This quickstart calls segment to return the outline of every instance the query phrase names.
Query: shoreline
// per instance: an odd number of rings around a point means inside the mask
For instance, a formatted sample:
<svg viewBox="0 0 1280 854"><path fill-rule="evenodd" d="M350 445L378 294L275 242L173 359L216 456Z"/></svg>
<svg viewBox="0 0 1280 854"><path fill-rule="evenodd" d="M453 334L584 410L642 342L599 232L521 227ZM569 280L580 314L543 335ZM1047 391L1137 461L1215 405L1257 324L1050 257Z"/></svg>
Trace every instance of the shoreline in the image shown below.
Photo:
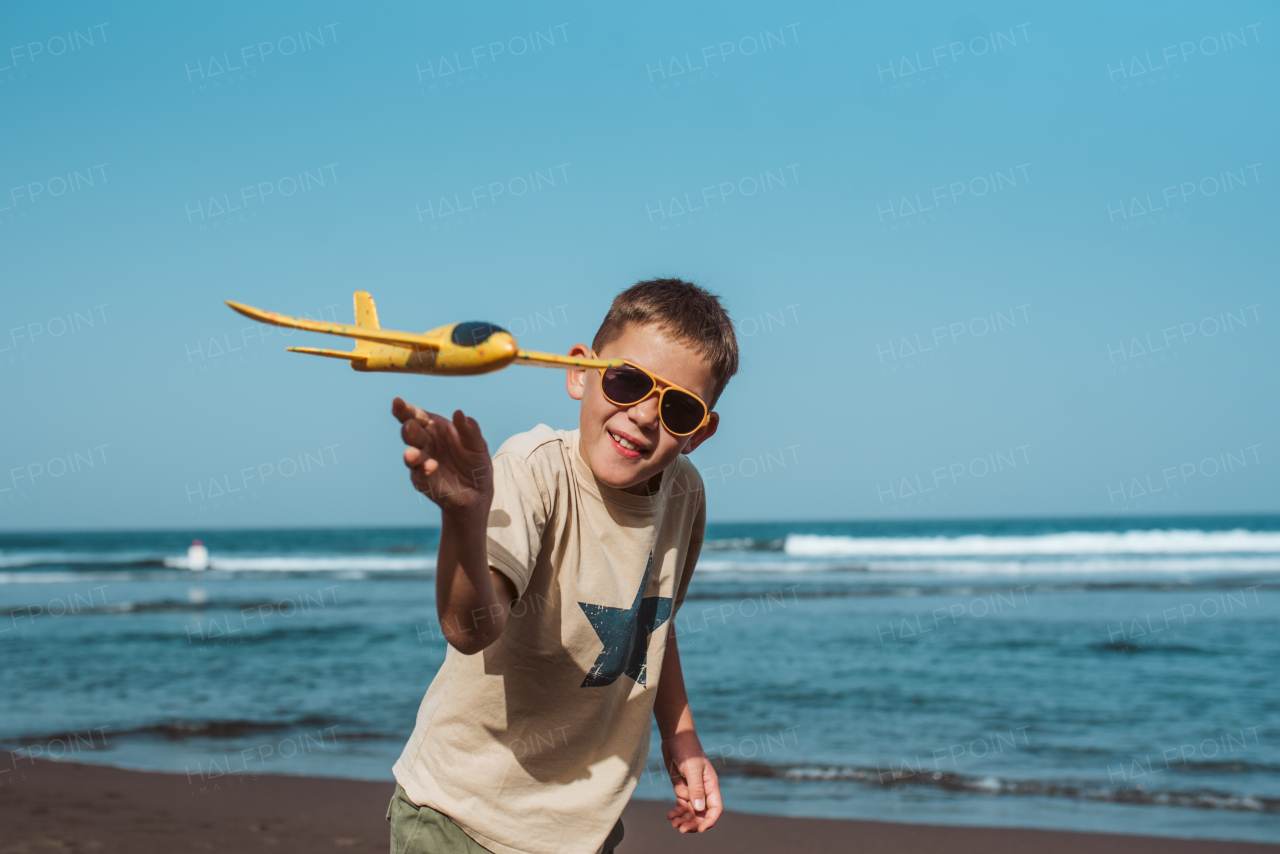
<svg viewBox="0 0 1280 854"><path fill-rule="evenodd" d="M5 827L6 850L87 850L167 853L176 850L310 852L321 849L382 853L389 843L385 811L395 783L329 778L251 774L230 775L192 785L184 774L129 770L103 765L36 760L0 778L0 826ZM632 799L622 816L627 832L618 854L690 850L744 854L850 851L875 854L921 849L976 854L1029 851L1064 854L1087 850L1094 854L1190 854L1209 851L1224 854L1280 854L1280 844L1192 839L1049 830L893 823L847 819L805 818L726 812L715 829L701 836L679 836L665 823L666 802Z"/></svg>

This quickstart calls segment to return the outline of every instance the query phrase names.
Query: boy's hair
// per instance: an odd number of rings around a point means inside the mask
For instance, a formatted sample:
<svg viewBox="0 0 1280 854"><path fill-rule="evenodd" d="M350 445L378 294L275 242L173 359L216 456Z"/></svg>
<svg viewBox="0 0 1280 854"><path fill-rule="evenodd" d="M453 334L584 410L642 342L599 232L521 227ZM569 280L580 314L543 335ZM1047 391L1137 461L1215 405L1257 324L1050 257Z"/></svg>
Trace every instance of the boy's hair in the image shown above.
<svg viewBox="0 0 1280 854"><path fill-rule="evenodd" d="M715 381L714 391L708 406L713 407L731 378L738 371L739 353L733 323L717 296L700 287L680 279L656 279L639 282L623 291L615 298L592 343L593 349L598 352L610 342L618 338L629 324L653 324L677 339L691 345L708 363Z"/></svg>

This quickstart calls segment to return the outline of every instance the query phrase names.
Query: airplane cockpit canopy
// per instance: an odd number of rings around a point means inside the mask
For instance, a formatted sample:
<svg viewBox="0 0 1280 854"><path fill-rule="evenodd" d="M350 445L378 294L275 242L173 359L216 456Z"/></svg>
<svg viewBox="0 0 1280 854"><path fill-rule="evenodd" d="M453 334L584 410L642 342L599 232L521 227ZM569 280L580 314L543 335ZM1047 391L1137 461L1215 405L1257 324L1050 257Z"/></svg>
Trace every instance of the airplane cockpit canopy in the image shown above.
<svg viewBox="0 0 1280 854"><path fill-rule="evenodd" d="M456 324L451 335L451 340L455 345L471 347L478 346L483 343L493 334L507 331L496 325L485 322L469 321Z"/></svg>

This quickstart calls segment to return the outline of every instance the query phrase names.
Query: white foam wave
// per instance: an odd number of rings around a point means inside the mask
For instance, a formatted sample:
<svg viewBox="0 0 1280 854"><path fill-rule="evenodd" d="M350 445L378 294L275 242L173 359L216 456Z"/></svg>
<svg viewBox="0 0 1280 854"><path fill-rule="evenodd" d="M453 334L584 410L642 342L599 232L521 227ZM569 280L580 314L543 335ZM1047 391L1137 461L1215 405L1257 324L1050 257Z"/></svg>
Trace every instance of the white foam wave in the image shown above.
<svg viewBox="0 0 1280 854"><path fill-rule="evenodd" d="M895 560L873 559L859 561L843 560L763 560L699 559L698 571L718 573L782 573L850 570L891 573L922 572L941 572L965 575L1090 574L1257 572L1280 572L1280 556L1201 557L1178 557L1133 558L1113 557L1052 560L919 558Z"/></svg>
<svg viewBox="0 0 1280 854"><path fill-rule="evenodd" d="M955 537L905 538L832 536L792 534L786 537L784 551L789 556L813 558L920 558L1011 557L1111 555L1189 555L1280 554L1280 532L1258 532L1239 529L1230 531L1164 530L1113 532L1071 532L1033 536L1004 536L970 535Z"/></svg>
<svg viewBox="0 0 1280 854"><path fill-rule="evenodd" d="M923 571L978 575L991 574L1021 575L1026 574L1095 574L1255 572L1280 572L1280 556L1252 557L1188 557L1150 557L1135 558L1111 557L1058 560L964 560L929 559L890 561L869 561L864 565L868 571L884 572Z"/></svg>
<svg viewBox="0 0 1280 854"><path fill-rule="evenodd" d="M1280 532L1243 530L1215 531L1173 529L1118 532L1067 532L1030 536L967 535L951 537L866 537L789 534L781 550L759 549L753 540L725 541L721 548L704 552L698 566L708 572L806 572L836 570L944 572L962 574L1089 574L1147 572L1280 572ZM90 581L89 574L58 571L57 566L99 569L92 579L127 580L150 577L145 565L187 571L187 556L136 552L47 552L27 551L0 553L0 583ZM228 573L289 572L369 573L374 572L433 572L436 566L435 554L224 554L211 553L209 570Z"/></svg>
<svg viewBox="0 0 1280 854"><path fill-rule="evenodd" d="M740 560L700 557L697 564L697 570L707 572L811 572L815 570L850 569L864 569L864 564L855 565L848 562L820 562L809 560Z"/></svg>
<svg viewBox="0 0 1280 854"><path fill-rule="evenodd" d="M261 571L266 572L353 571L428 571L436 569L435 557L401 557L360 555L346 556L280 556L224 557L211 555L208 569L229 572ZM164 563L168 568L187 569L187 557L166 557Z"/></svg>

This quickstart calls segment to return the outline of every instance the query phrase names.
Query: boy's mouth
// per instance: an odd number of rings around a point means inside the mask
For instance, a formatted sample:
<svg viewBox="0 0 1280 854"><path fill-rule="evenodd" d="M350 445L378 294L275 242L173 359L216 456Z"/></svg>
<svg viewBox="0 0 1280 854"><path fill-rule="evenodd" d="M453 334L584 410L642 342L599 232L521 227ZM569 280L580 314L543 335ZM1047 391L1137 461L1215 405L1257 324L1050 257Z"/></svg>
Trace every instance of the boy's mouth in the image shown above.
<svg viewBox="0 0 1280 854"><path fill-rule="evenodd" d="M639 459L648 449L635 440L622 434L607 429L606 431L610 438L616 450L623 456L628 459Z"/></svg>

